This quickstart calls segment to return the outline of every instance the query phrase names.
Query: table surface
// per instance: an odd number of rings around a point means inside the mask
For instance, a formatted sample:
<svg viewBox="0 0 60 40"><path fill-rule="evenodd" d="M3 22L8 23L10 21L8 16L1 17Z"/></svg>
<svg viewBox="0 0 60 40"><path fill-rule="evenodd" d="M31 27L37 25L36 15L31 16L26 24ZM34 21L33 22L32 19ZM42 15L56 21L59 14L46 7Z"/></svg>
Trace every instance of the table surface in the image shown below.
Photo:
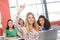
<svg viewBox="0 0 60 40"><path fill-rule="evenodd" d="M57 33L57 40L60 40L60 30L58 30ZM20 38L16 39L18 38L7 38L10 40L17 40L22 38ZM2 37L4 36L0 36L0 40L1 38Z"/></svg>

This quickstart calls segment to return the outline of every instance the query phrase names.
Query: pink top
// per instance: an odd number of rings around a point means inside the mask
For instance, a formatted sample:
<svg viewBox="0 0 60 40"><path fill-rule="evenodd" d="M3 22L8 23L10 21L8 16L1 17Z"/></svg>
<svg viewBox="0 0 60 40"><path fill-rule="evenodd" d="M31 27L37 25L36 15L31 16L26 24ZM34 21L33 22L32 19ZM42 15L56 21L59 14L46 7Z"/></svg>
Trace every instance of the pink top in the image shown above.
<svg viewBox="0 0 60 40"><path fill-rule="evenodd" d="M21 25L18 24L18 18L16 18L16 20L14 22L14 27L18 29L19 32L22 32Z"/></svg>
<svg viewBox="0 0 60 40"><path fill-rule="evenodd" d="M14 26L21 34L23 37L23 31L25 30L25 26L21 27L22 26L18 24L18 19L20 18L16 17L16 20L14 22Z"/></svg>

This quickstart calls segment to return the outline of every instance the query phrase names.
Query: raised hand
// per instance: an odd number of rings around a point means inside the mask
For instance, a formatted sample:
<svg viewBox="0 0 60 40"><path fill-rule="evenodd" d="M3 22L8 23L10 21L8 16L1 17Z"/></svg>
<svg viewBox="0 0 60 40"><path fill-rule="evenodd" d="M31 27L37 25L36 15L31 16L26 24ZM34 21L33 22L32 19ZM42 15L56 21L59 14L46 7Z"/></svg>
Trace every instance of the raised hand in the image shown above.
<svg viewBox="0 0 60 40"><path fill-rule="evenodd" d="M17 12L15 23L16 25L18 22L18 20L20 16L21 11L25 8L25 2L24 4L19 6ZM16 22L16 20L17 20L17 21Z"/></svg>
<svg viewBox="0 0 60 40"><path fill-rule="evenodd" d="M25 7L25 3L22 5L20 5L19 11L22 11Z"/></svg>

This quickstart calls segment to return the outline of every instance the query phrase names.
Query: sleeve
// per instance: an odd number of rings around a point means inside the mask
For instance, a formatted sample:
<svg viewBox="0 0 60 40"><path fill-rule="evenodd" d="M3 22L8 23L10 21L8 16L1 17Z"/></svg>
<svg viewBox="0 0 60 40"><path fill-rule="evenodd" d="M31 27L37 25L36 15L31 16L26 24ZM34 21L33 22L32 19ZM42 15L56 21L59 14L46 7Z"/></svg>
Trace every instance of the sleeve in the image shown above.
<svg viewBox="0 0 60 40"><path fill-rule="evenodd" d="M18 18L16 17L14 21L14 25L17 26L18 22Z"/></svg>
<svg viewBox="0 0 60 40"><path fill-rule="evenodd" d="M20 14L19 12L18 12L14 21L14 25L17 25L18 23L19 18Z"/></svg>

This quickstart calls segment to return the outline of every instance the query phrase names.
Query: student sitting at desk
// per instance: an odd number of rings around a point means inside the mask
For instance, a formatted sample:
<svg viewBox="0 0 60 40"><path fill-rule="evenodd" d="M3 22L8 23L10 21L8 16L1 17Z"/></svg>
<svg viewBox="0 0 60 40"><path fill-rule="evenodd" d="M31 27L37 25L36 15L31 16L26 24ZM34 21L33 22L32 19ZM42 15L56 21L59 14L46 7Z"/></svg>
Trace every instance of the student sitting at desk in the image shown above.
<svg viewBox="0 0 60 40"><path fill-rule="evenodd" d="M20 6L17 13L16 17L14 21L14 27L18 29L17 30L21 33L22 39L23 37L23 36L25 29L25 23L23 19L21 18L20 17L21 12L24 10L25 6L25 4L21 5Z"/></svg>
<svg viewBox="0 0 60 40"><path fill-rule="evenodd" d="M3 35L5 40L9 40L9 38L16 38L17 35L20 36L22 35L18 32L18 30L14 28L13 22L10 18L7 22L7 26L6 30L5 30Z"/></svg>
<svg viewBox="0 0 60 40"><path fill-rule="evenodd" d="M39 36L39 32L40 32L39 28L37 24L34 16L33 13L29 12L28 11L26 18L26 30L25 34L26 32L25 36L26 36L25 40L38 40Z"/></svg>
<svg viewBox="0 0 60 40"><path fill-rule="evenodd" d="M40 30L49 30L50 28L50 22L47 20L49 19L47 19L42 15L40 16L39 17L39 18L37 22L38 26L39 24Z"/></svg>

